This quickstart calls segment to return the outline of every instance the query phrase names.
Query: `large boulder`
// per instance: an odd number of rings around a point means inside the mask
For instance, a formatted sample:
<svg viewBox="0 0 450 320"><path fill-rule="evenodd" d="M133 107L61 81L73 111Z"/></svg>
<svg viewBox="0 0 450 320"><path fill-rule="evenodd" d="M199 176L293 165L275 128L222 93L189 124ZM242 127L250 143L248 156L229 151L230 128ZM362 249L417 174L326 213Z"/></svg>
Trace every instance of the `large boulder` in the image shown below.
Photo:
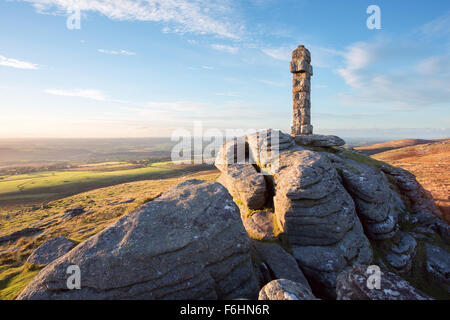
<svg viewBox="0 0 450 320"><path fill-rule="evenodd" d="M371 277L376 276L375 269L367 269L370 267L366 265L358 265L340 274L337 279L337 299L340 300L430 300L431 298L415 288L409 283L393 273L380 271L380 286L377 286L376 279L373 283Z"/></svg>
<svg viewBox="0 0 450 320"><path fill-rule="evenodd" d="M368 240L364 235L362 227L359 221L356 221L352 229L346 234L342 240L333 245L323 246L292 246L293 254L310 283L314 293L318 296L329 299L336 299L336 281L337 277L342 271L347 270L354 265L363 264L369 264L373 258L372 248Z"/></svg>
<svg viewBox="0 0 450 320"><path fill-rule="evenodd" d="M300 283L294 282L290 280L284 279L278 279L272 281L263 287L260 291L258 300L318 300L307 287Z"/></svg>
<svg viewBox="0 0 450 320"><path fill-rule="evenodd" d="M301 284L310 290L310 286L303 273L300 269L294 257L285 250L277 243L269 243L252 240L252 245L260 259L262 263L264 263L269 272L271 279L269 280L283 279L287 279Z"/></svg>
<svg viewBox="0 0 450 320"><path fill-rule="evenodd" d="M241 217L245 228L250 238L258 240L275 240L277 237L276 224L274 213L269 210L261 210L254 212L249 216L241 213Z"/></svg>
<svg viewBox="0 0 450 320"><path fill-rule="evenodd" d="M39 265L47 265L58 258L64 255L74 247L74 243L62 236L46 241L41 245L28 257L27 262L32 264Z"/></svg>
<svg viewBox="0 0 450 320"><path fill-rule="evenodd" d="M274 201L275 211L279 225L286 234L289 241L292 245L319 245L324 246L334 244L341 240L352 227L357 219L353 201L339 181L336 170L332 167L327 157L320 153L307 150L300 150L281 154L279 172L274 175L275 185L275 194Z"/></svg>
<svg viewBox="0 0 450 320"><path fill-rule="evenodd" d="M221 172L218 182L224 185L228 190L232 196L239 204L243 206L242 210L256 210L264 208L266 201L266 183L263 175L257 171L247 156L248 152L248 146L244 138L239 139L232 139L225 142L219 150L215 161L215 165Z"/></svg>
<svg viewBox="0 0 450 320"><path fill-rule="evenodd" d="M271 171L269 170L276 171L278 156L281 153L290 150L295 147L294 139L289 135L277 130L268 129L259 131L246 137L249 150L249 159L251 159L252 163L256 163L262 170Z"/></svg>
<svg viewBox="0 0 450 320"><path fill-rule="evenodd" d="M256 298L258 288L250 253L250 241L241 222L239 211L226 189L218 183L207 183L196 180L189 180L171 189L158 198L125 215L114 224L100 233L81 244L43 269L18 297L18 299L206 299L229 298ZM66 283L69 276L66 270L73 265L78 266L81 272L81 290L68 290Z"/></svg>
<svg viewBox="0 0 450 320"><path fill-rule="evenodd" d="M448 294L450 295L450 254L446 251L439 247L428 244L425 244L426 254L426 258L425 267L428 280L441 288L445 288Z"/></svg>
<svg viewBox="0 0 450 320"><path fill-rule="evenodd" d="M256 170L251 164L230 164L221 174L218 180L218 182L224 185L229 191L235 200L240 201L245 208L255 210L264 208L266 201L266 185L264 177L259 173Z"/></svg>

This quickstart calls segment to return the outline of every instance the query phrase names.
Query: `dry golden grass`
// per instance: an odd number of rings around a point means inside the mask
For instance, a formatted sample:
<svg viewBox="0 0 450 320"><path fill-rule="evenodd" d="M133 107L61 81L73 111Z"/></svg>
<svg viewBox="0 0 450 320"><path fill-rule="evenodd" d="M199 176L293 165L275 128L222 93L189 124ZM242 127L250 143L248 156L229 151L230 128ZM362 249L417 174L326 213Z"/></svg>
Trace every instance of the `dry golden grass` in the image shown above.
<svg viewBox="0 0 450 320"><path fill-rule="evenodd" d="M367 155L371 155L380 153L385 152L391 150L412 146L430 143L438 142L443 139L434 140L414 139L402 139L400 140L395 140L382 143L379 143L367 146L361 147L354 148Z"/></svg>
<svg viewBox="0 0 450 320"><path fill-rule="evenodd" d="M416 176L418 180L426 190L430 191L438 206L445 220L450 224L450 139L446 139L439 142L424 144L401 148L372 155L372 157L376 159L410 171Z"/></svg>

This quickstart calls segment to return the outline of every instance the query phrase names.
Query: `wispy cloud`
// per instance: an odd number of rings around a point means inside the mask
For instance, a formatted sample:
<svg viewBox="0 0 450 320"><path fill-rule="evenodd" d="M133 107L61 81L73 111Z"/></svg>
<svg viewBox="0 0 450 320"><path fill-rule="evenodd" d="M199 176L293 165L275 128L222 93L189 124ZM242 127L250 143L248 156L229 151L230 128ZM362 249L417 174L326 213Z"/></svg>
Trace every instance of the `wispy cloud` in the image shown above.
<svg viewBox="0 0 450 320"><path fill-rule="evenodd" d="M442 15L431 21L422 26L420 29L421 34L425 36L444 36L450 34L450 10Z"/></svg>
<svg viewBox="0 0 450 320"><path fill-rule="evenodd" d="M285 86L287 84L278 82L265 79L254 79L257 81L261 83L263 83L267 85L279 87Z"/></svg>
<svg viewBox="0 0 450 320"><path fill-rule="evenodd" d="M66 14L68 8L72 8L76 4L79 9L84 12L97 12L111 19L118 20L126 20L149 21L162 23L164 32L206 34L233 39L238 39L243 26L227 17L233 17L233 7L226 2L219 0L148 0L144 1L140 0L80 0L75 2L72 0L21 0L27 2L32 3L39 13L47 13Z"/></svg>
<svg viewBox="0 0 450 320"><path fill-rule="evenodd" d="M126 50L112 50L98 49L97 51L101 53L113 55L124 55L128 56L135 55L137 54L135 52L131 52Z"/></svg>
<svg viewBox="0 0 450 320"><path fill-rule="evenodd" d="M76 97L85 98L99 101L103 101L107 100L105 95L102 91L93 89L78 89L68 90L52 89L48 89L44 91L49 94L61 96Z"/></svg>
<svg viewBox="0 0 450 320"><path fill-rule="evenodd" d="M29 69L33 70L38 69L38 65L33 63L19 60L5 57L5 56L0 55L0 66L4 66L9 67L20 69Z"/></svg>
<svg viewBox="0 0 450 320"><path fill-rule="evenodd" d="M397 45L395 54L391 51L392 41L381 40L370 42L360 42L350 45L344 53L345 67L335 70L354 91L339 94L340 99L345 105L362 107L366 106L395 110L413 110L440 104L446 104L450 99L450 90L446 84L450 82L450 75L449 71L450 61L450 56L433 56L416 63L411 62L400 69L395 68L396 65L405 64L405 57L409 57L410 45Z"/></svg>
<svg viewBox="0 0 450 320"><path fill-rule="evenodd" d="M215 50L227 52L232 54L236 54L238 52L239 48L237 47L226 45L218 44L214 44L210 46Z"/></svg>
<svg viewBox="0 0 450 320"><path fill-rule="evenodd" d="M347 84L355 88L358 88L362 86L362 75L363 75L360 71L371 64L375 62L377 55L378 50L381 45L379 42L375 43L359 42L349 46L343 54L346 64L345 68L337 69L338 74L340 74L343 78Z"/></svg>
<svg viewBox="0 0 450 320"><path fill-rule="evenodd" d="M290 61L292 52L295 48L295 46L282 46L284 47L272 48L266 48L262 49L262 52L271 57L278 60L285 61Z"/></svg>
<svg viewBox="0 0 450 320"><path fill-rule="evenodd" d="M446 55L442 56L433 56L426 59L425 59L418 64L416 68L419 72L425 75L446 74L450 73L450 57L449 55Z"/></svg>

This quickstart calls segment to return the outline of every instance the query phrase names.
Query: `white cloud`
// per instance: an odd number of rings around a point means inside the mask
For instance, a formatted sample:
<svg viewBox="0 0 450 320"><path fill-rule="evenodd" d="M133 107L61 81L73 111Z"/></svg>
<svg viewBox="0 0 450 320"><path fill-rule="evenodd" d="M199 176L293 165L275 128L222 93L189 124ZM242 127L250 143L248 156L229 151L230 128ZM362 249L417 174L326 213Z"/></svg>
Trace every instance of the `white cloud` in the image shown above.
<svg viewBox="0 0 450 320"><path fill-rule="evenodd" d="M445 74L450 72L450 56L446 55L448 56L436 56L430 57L420 62L417 66L417 70L421 73L425 75L441 74Z"/></svg>
<svg viewBox="0 0 450 320"><path fill-rule="evenodd" d="M98 90L92 89L80 89L66 90L52 89L48 89L44 91L49 94L62 96L77 97L85 98L100 101L105 101L106 97L103 92Z"/></svg>
<svg viewBox="0 0 450 320"><path fill-rule="evenodd" d="M283 83L273 81L264 79L255 79L256 81L272 86L281 87L286 85Z"/></svg>
<svg viewBox="0 0 450 320"><path fill-rule="evenodd" d="M343 78L347 84L355 88L359 88L363 85L362 82L363 81L361 72L360 71L376 61L377 57L378 50L382 44L379 42L371 43L363 42L359 42L349 46L346 51L342 54L346 62L346 68L341 68L336 70Z"/></svg>
<svg viewBox="0 0 450 320"><path fill-rule="evenodd" d="M213 0L99 0L77 0L76 5L83 12L89 11L99 13L113 20L130 20L158 22L164 24L164 32L207 34L226 38L239 39L239 34L243 27L226 17L233 17L233 8L229 6L227 1ZM32 3L39 13L47 13L66 14L68 8L72 8L74 4L74 0L21 0L27 2Z"/></svg>
<svg viewBox="0 0 450 320"><path fill-rule="evenodd" d="M435 105L446 105L450 100L450 90L447 85L450 81L449 56L432 56L418 63L409 62L405 57L408 57L411 49L409 45L397 45L395 52L391 51L392 41L375 41L373 42L358 42L348 47L343 55L345 59L345 67L335 70L353 90L352 92L339 94L341 101L347 106L371 107L384 109L405 110L418 109ZM396 68L399 64L400 68Z"/></svg>
<svg viewBox="0 0 450 320"><path fill-rule="evenodd" d="M28 62L10 58L6 58L5 56L0 55L0 66L5 66L20 69L29 69L33 70L38 69L38 65L33 63Z"/></svg>
<svg viewBox="0 0 450 320"><path fill-rule="evenodd" d="M215 50L227 52L232 54L236 54L237 53L239 49L236 47L225 45L218 44L214 44L210 46Z"/></svg>
<svg viewBox="0 0 450 320"><path fill-rule="evenodd" d="M288 47L270 48L266 48L262 49L262 52L271 57L278 60L285 61L290 61L292 52L295 48L295 46L292 46Z"/></svg>
<svg viewBox="0 0 450 320"><path fill-rule="evenodd" d="M444 14L428 23L424 25L420 28L420 31L423 35L428 36L442 36L446 35L450 33L450 11L449 11Z"/></svg>
<svg viewBox="0 0 450 320"><path fill-rule="evenodd" d="M135 52L131 52L126 50L112 50L98 49L97 51L101 53L113 55L128 55L126 56L136 55L136 53Z"/></svg>

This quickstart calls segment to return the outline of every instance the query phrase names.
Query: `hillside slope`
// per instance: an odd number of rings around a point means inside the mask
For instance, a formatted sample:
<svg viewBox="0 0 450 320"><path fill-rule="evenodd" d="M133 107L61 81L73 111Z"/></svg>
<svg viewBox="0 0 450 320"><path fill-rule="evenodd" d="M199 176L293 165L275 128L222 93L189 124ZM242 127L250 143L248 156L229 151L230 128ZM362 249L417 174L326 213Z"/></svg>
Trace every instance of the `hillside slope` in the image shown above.
<svg viewBox="0 0 450 320"><path fill-rule="evenodd" d="M391 150L420 145L438 142L442 140L435 140L413 139L403 139L399 140L395 140L361 147L357 147L354 149L358 150L364 154L368 155L372 155L377 154Z"/></svg>
<svg viewBox="0 0 450 320"><path fill-rule="evenodd" d="M371 156L378 160L386 162L393 165L407 170L413 173L426 190L430 191L438 206L445 220L450 224L450 139L444 139L430 142L432 143L419 144L374 154ZM363 148L359 148L360 151L367 150L377 150L378 148L375 145ZM419 141L410 139L407 141ZM391 145L395 145L393 141Z"/></svg>

